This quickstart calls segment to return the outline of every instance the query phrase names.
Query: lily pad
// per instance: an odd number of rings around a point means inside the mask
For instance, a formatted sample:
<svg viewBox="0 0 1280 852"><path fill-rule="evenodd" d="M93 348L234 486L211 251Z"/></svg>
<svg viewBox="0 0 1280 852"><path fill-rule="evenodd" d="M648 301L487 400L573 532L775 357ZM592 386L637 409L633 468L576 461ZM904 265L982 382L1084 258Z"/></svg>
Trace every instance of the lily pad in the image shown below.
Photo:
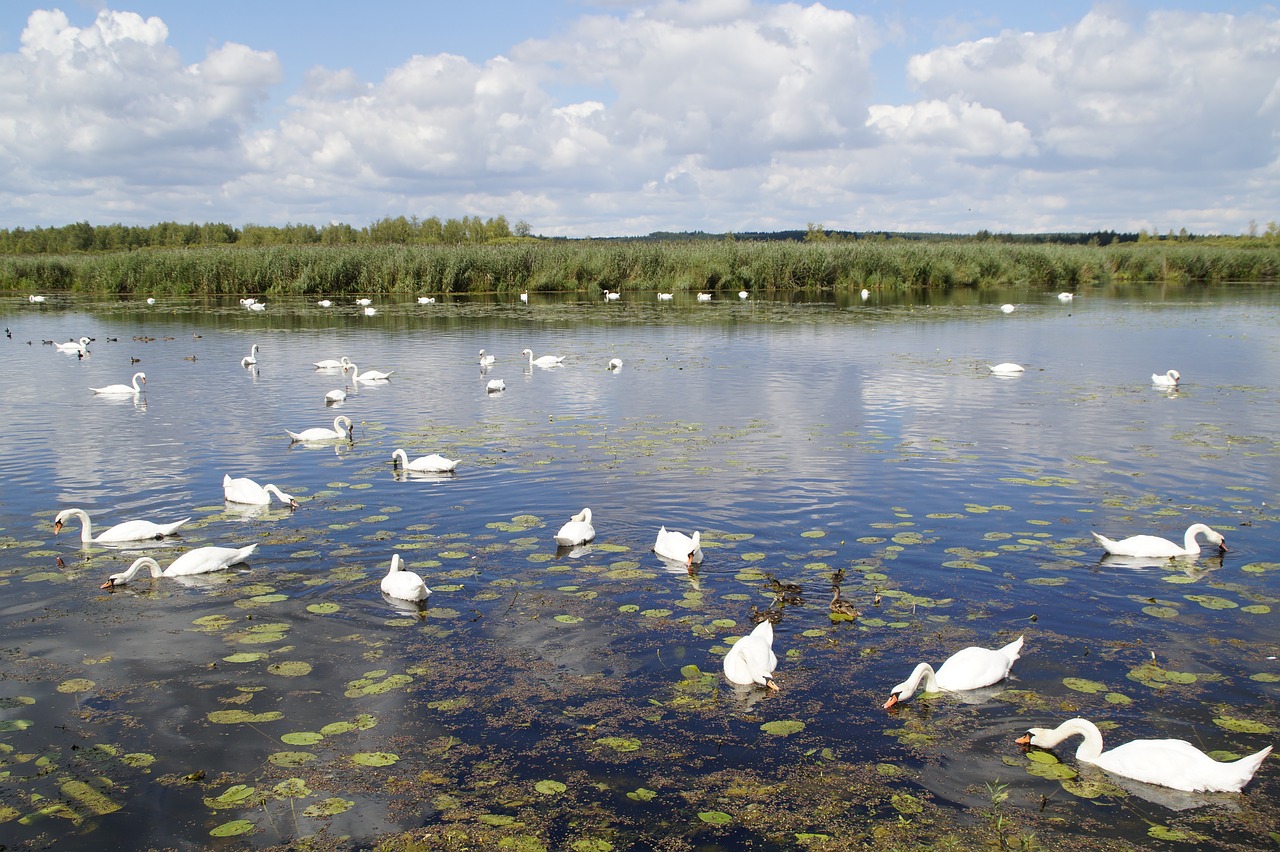
<svg viewBox="0 0 1280 852"><path fill-rule="evenodd" d="M391 765L399 761L399 756L395 754L383 752L362 752L351 755L351 761L359 765L378 767Z"/></svg>
<svg viewBox="0 0 1280 852"><path fill-rule="evenodd" d="M1093 694L1105 691L1107 686L1100 682L1074 677L1068 677L1063 679L1063 684L1072 690L1088 694Z"/></svg>
<svg viewBox="0 0 1280 852"><path fill-rule="evenodd" d="M303 810L303 815L312 818L332 817L345 812L355 805L354 801L344 799L336 797L332 797L314 803Z"/></svg>
<svg viewBox="0 0 1280 852"><path fill-rule="evenodd" d="M698 817L702 822L714 825L724 825L731 822L732 818L729 814L719 811L706 811L698 813Z"/></svg>
<svg viewBox="0 0 1280 852"><path fill-rule="evenodd" d="M561 782L553 780L543 780L535 783L535 790L544 795L557 795L563 793L567 790L567 786Z"/></svg>
<svg viewBox="0 0 1280 852"><path fill-rule="evenodd" d="M255 824L245 819L238 819L220 825L210 830L209 835L215 837L228 837L241 836L252 833L257 830Z"/></svg>
<svg viewBox="0 0 1280 852"><path fill-rule="evenodd" d="M632 738L618 737L610 736L596 739L595 744L609 748L621 753L634 752L640 750L641 744L639 740Z"/></svg>
<svg viewBox="0 0 1280 852"><path fill-rule="evenodd" d="M805 723L797 720L776 720L765 723L761 726L761 730L773 736L781 736L785 737L798 732L806 728Z"/></svg>
<svg viewBox="0 0 1280 852"><path fill-rule="evenodd" d="M1263 723L1250 720L1227 717L1220 717L1213 720L1215 724L1226 730L1239 733L1258 734L1268 734L1272 731L1269 726Z"/></svg>

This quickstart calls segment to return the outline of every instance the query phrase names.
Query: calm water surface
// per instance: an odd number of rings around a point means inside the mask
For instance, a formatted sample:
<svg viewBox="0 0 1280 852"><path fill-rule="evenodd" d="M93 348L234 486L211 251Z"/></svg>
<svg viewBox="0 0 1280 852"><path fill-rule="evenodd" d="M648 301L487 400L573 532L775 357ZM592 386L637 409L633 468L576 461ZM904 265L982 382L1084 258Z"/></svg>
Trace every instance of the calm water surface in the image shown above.
<svg viewBox="0 0 1280 852"><path fill-rule="evenodd" d="M851 844L978 843L1033 835L1039 844L1265 847L1280 823L1280 769L1272 757L1242 795L1192 796L1112 779L1076 763L1070 742L1043 764L1013 743L1024 730L1081 715L1105 724L1108 743L1160 735L1187 739L1220 756L1258 751L1280 731L1280 516L1273 509L1280 454L1280 298L1267 288L1088 293L1065 305L1048 293L1001 294L1019 308L1009 316L970 293L891 301L654 303L650 293L610 304L565 301L378 303L378 314L281 301L258 314L228 302L4 301L5 415L0 502L0 834L9 848L266 847L313 836L360 844L402 829L442 848L453 842L528 848L847 848ZM1000 646L1022 634L1027 644L1009 682L980 696L919 696L889 713L879 706L919 660L937 664L964 645ZM1110 565L1089 533L1177 538L1195 521L1225 533L1230 552L1174 565ZM189 547L256 543L250 563L199 579L141 579L111 592L98 587L144 552L166 564ZM778 693L732 688L721 675L720 657L770 607L777 613ZM178 539L123 548L80 545L76 523L55 538L52 517L63 507L85 508L99 529L127 519L189 520ZM422 613L390 602L377 586L395 552L434 589ZM253 511L221 501L226 473L280 486L302 506ZM705 561L693 575L649 552L659 527L702 533ZM323 395L349 383L311 363L341 356L395 376L326 408ZM459 459L454 476L396 477L393 449ZM556 552L553 533L584 505L594 512L596 542L580 552ZM329 425L341 413L355 421L354 442L292 446L284 431ZM88 388L126 381L144 370L144 394L102 399ZM862 612L853 623L830 619L833 582ZM1176 367L1184 378L1176 393L1152 388L1149 375ZM96 337L83 360L41 342ZM529 368L523 349L566 356L561 368ZM1026 374L997 379L984 364L1019 361ZM238 363L258 343L257 367ZM499 359L482 373L480 348Z"/></svg>

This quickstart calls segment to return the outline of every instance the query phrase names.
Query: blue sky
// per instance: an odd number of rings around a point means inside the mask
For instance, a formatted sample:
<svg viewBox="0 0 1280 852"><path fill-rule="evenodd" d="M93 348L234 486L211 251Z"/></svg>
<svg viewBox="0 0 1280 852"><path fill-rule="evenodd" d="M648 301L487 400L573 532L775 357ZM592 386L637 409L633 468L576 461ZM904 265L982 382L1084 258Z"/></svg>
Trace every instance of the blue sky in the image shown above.
<svg viewBox="0 0 1280 852"><path fill-rule="evenodd" d="M821 223L830 228L944 231L1189 230L1199 233L1240 233L1280 217L1280 13L1271 5L1226 2L1024 3L990 1L962 8L939 2L482 2L140 2L4 5L0 27L0 227L166 220L363 225L387 215L496 216L527 221L535 233L571 236L641 234L656 230L774 230Z"/></svg>

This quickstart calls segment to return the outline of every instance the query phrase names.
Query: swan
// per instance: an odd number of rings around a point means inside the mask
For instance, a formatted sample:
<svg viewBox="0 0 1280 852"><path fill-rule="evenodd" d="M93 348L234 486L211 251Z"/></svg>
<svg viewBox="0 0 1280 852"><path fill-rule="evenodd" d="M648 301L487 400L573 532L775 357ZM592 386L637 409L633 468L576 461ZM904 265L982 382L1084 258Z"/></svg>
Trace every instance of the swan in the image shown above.
<svg viewBox="0 0 1280 852"><path fill-rule="evenodd" d="M712 295L709 293L698 293L696 299L700 302L710 302L712 299Z"/></svg>
<svg viewBox="0 0 1280 852"><path fill-rule="evenodd" d="M257 549L257 543L240 548L208 546L194 549L180 556L166 568L162 569L156 561L150 557L139 558L124 572L110 575L100 588L107 589L126 584L145 567L149 568L151 578L197 575L225 569L231 565L243 562Z"/></svg>
<svg viewBox="0 0 1280 852"><path fill-rule="evenodd" d="M332 301L328 299L322 299L317 301L317 305L321 307L327 308L332 306Z"/></svg>
<svg viewBox="0 0 1280 852"><path fill-rule="evenodd" d="M520 354L529 356L529 366L550 367L562 365L565 356L544 355L535 359L532 349L524 349Z"/></svg>
<svg viewBox="0 0 1280 852"><path fill-rule="evenodd" d="M700 532L695 531L691 537L676 531L667 531L663 525L658 533L652 550L661 557L690 566L703 561L703 555L700 545Z"/></svg>
<svg viewBox="0 0 1280 852"><path fill-rule="evenodd" d="M387 371L369 370L361 374L356 364L348 360L343 370L349 369L352 373L352 383L355 384L361 383L370 384L388 381L395 371Z"/></svg>
<svg viewBox="0 0 1280 852"><path fill-rule="evenodd" d="M492 379L487 382L486 387L486 391L489 393L494 393L502 391L506 389L505 381L501 379Z"/></svg>
<svg viewBox="0 0 1280 852"><path fill-rule="evenodd" d="M1058 301L1065 303L1073 301L1074 297L1074 294L1069 292L1061 292L1057 295Z"/></svg>
<svg viewBox="0 0 1280 852"><path fill-rule="evenodd" d="M254 311L261 312L266 310L266 304L256 302L248 306L249 310Z"/></svg>
<svg viewBox="0 0 1280 852"><path fill-rule="evenodd" d="M72 340L66 343L61 343L55 344L56 350L60 352L73 353L83 353L87 351L87 347L91 340L87 337L81 337L78 341Z"/></svg>
<svg viewBox="0 0 1280 852"><path fill-rule="evenodd" d="M997 365L987 365L991 373L998 375L1016 375L1024 372L1025 368L1018 364L1011 362L1005 362Z"/></svg>
<svg viewBox="0 0 1280 852"><path fill-rule="evenodd" d="M1076 751L1076 759L1120 776L1160 786L1191 792L1239 792L1250 780L1272 750L1271 746L1235 761L1223 762L1215 760L1187 741L1172 739L1138 739L1103 752L1103 738L1097 726L1084 718L1071 718L1054 729L1031 728L1016 742L1049 749L1073 735L1081 735L1085 738Z"/></svg>
<svg viewBox="0 0 1280 852"><path fill-rule="evenodd" d="M1183 556L1199 556L1200 546L1197 540L1197 535L1204 534L1207 540L1218 547L1220 552L1227 552L1224 537L1203 523L1192 524L1186 531L1182 548L1172 541L1154 536L1146 535L1133 536L1119 541L1113 541L1093 531L1092 536L1109 554L1121 556L1173 558Z"/></svg>
<svg viewBox="0 0 1280 852"><path fill-rule="evenodd" d="M339 439L352 440L353 424L351 420L344 415L339 415L333 422L333 429L318 427L310 428L298 433L286 430L286 434L295 442L304 442L325 441Z"/></svg>
<svg viewBox="0 0 1280 852"><path fill-rule="evenodd" d="M355 298L355 304L363 307L371 305L372 301L370 298Z"/></svg>
<svg viewBox="0 0 1280 852"><path fill-rule="evenodd" d="M147 304L152 306L156 304L156 299L153 297L149 297L145 300Z"/></svg>
<svg viewBox="0 0 1280 852"><path fill-rule="evenodd" d="M871 294L869 290L865 288L860 291L860 297L862 301L867 301Z"/></svg>
<svg viewBox="0 0 1280 852"><path fill-rule="evenodd" d="M326 405L331 405L345 401L347 397L346 390L336 389L328 392L325 396Z"/></svg>
<svg viewBox="0 0 1280 852"><path fill-rule="evenodd" d="M313 366L321 370L328 370L343 369L351 363L346 355L339 359L323 359L317 362L313 362Z"/></svg>
<svg viewBox="0 0 1280 852"><path fill-rule="evenodd" d="M366 316L373 316L377 314L377 309L373 307L366 307L362 310Z"/></svg>
<svg viewBox="0 0 1280 852"><path fill-rule="evenodd" d="M95 394L112 395L137 394L141 393L142 389L138 383L146 384L145 372L136 372L132 377L132 384L114 384L99 388L90 388Z"/></svg>
<svg viewBox="0 0 1280 852"><path fill-rule="evenodd" d="M1172 369L1163 374L1152 374L1151 380L1153 385L1161 387L1177 387L1180 380L1180 373L1176 370Z"/></svg>
<svg viewBox="0 0 1280 852"><path fill-rule="evenodd" d="M446 473L453 472L459 461L449 459L437 454L432 454L414 459L409 461L407 455L403 449L395 449L392 458L393 467L403 466L406 471L417 473Z"/></svg>
<svg viewBox="0 0 1280 852"><path fill-rule="evenodd" d="M738 292L738 296L740 300L746 300L749 298L749 294L746 290Z"/></svg>
<svg viewBox="0 0 1280 852"><path fill-rule="evenodd" d="M257 361L256 355L259 348L258 344L251 344L251 349L249 355L245 356L240 362L242 367L247 367L256 365Z"/></svg>
<svg viewBox="0 0 1280 852"><path fill-rule="evenodd" d="M274 484L261 485L248 478L233 478L224 473L223 485L225 501L235 503L257 505L269 505L273 494L282 502L288 504L291 509L297 509L298 503L294 497L280 491Z"/></svg>
<svg viewBox="0 0 1280 852"><path fill-rule="evenodd" d="M403 600L416 601L425 600L431 591L419 575L401 568L402 564L399 554L393 554L388 573L382 580L380 586L382 592L390 597Z"/></svg>
<svg viewBox="0 0 1280 852"><path fill-rule="evenodd" d="M1003 313L1008 314L1013 313L1016 307L1012 304L1007 303L1002 305L1000 309Z"/></svg>
<svg viewBox="0 0 1280 852"><path fill-rule="evenodd" d="M728 680L736 684L746 685L759 684L774 690L778 689L772 678L778 662L772 649L773 635L772 623L766 618L754 628L751 633L737 640L726 655L723 662L723 669Z"/></svg>
<svg viewBox="0 0 1280 852"><path fill-rule="evenodd" d="M417 297L417 303L423 305L430 304L434 304L436 300L434 297Z"/></svg>
<svg viewBox="0 0 1280 852"><path fill-rule="evenodd" d="M557 545L571 547L584 544L594 539L595 531L592 525L592 513L590 508L584 508L561 527L554 537Z"/></svg>
<svg viewBox="0 0 1280 852"><path fill-rule="evenodd" d="M1023 645L1023 636L1016 640L997 650L975 647L967 647L950 656L936 672L927 662L918 664L909 678L892 688L890 697L883 705L885 710L913 696L923 678L925 692L957 692L977 689L997 683L1007 676Z"/></svg>
<svg viewBox="0 0 1280 852"><path fill-rule="evenodd" d="M623 361L619 358L613 358L608 362L607 369L615 371L619 369L623 366Z"/></svg>
<svg viewBox="0 0 1280 852"><path fill-rule="evenodd" d="M84 510L77 508L69 508L59 512L54 521L54 533L58 534L67 521L73 517L79 519L81 526L81 543L115 543L157 539L173 534L191 518L185 518L176 522L160 524L144 520L127 521L110 527L94 538L90 518Z"/></svg>
<svg viewBox="0 0 1280 852"><path fill-rule="evenodd" d="M239 299L239 303L243 307L248 308L257 302L256 298L248 297Z"/></svg>
<svg viewBox="0 0 1280 852"><path fill-rule="evenodd" d="M46 301L46 297L43 295L29 295L28 299L30 303L43 303Z"/></svg>
<svg viewBox="0 0 1280 852"><path fill-rule="evenodd" d="M522 292L519 296L521 302L527 304L529 298L527 292Z"/></svg>
<svg viewBox="0 0 1280 852"><path fill-rule="evenodd" d="M482 366L488 366L496 362L496 357L487 353L483 348L479 352L479 364Z"/></svg>
<svg viewBox="0 0 1280 852"><path fill-rule="evenodd" d="M657 299L660 301L671 301L674 297L672 293L661 293L661 292L657 294Z"/></svg>
<svg viewBox="0 0 1280 852"><path fill-rule="evenodd" d="M617 292L607 291L605 293L605 300L615 301L620 299L620 293Z"/></svg>

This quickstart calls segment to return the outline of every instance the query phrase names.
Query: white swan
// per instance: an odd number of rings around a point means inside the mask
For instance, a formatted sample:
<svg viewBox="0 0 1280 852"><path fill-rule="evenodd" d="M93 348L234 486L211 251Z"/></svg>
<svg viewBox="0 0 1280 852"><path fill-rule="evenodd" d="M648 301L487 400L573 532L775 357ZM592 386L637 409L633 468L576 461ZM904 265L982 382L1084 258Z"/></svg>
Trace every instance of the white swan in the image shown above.
<svg viewBox="0 0 1280 852"><path fill-rule="evenodd" d="M137 394L141 393L142 389L138 383L146 384L145 372L136 372L132 377L132 384L114 384L99 388L90 388L95 394L112 395Z"/></svg>
<svg viewBox="0 0 1280 852"><path fill-rule="evenodd" d="M607 369L614 371L620 369L623 365L623 361L619 358L613 358L608 362Z"/></svg>
<svg viewBox="0 0 1280 852"><path fill-rule="evenodd" d="M355 304L363 307L368 306L372 304L372 300L369 298L355 298Z"/></svg>
<svg viewBox="0 0 1280 852"><path fill-rule="evenodd" d="M496 357L487 353L483 348L479 352L479 364L482 366L488 366L496 362Z"/></svg>
<svg viewBox="0 0 1280 852"><path fill-rule="evenodd" d="M156 299L153 297L148 297L146 300L146 304L151 305L153 305L152 306L156 304Z"/></svg>
<svg viewBox="0 0 1280 852"><path fill-rule="evenodd" d="M492 379L487 382L486 387L487 393L494 393L502 391L506 389L505 381L502 379Z"/></svg>
<svg viewBox="0 0 1280 852"><path fill-rule="evenodd" d="M724 658L723 667L727 680L740 685L760 684L774 690L778 689L772 678L778 662L772 649L773 635L772 623L766 618L756 626L751 633L738 639Z"/></svg>
<svg viewBox="0 0 1280 852"><path fill-rule="evenodd" d="M46 297L43 295L29 295L28 299L30 303L43 303L46 301Z"/></svg>
<svg viewBox="0 0 1280 852"><path fill-rule="evenodd" d="M746 291L739 291L738 296L740 300L747 300L749 297L749 293Z"/></svg>
<svg viewBox="0 0 1280 852"><path fill-rule="evenodd" d="M417 601L425 600L432 592L419 575L402 568L402 563L398 554L393 554L388 573L382 580L380 586L382 592L390 597L402 600Z"/></svg>
<svg viewBox="0 0 1280 852"><path fill-rule="evenodd" d="M298 433L286 430L286 434L295 442L306 442L325 441L338 439L347 440L352 440L353 425L352 421L344 415L340 415L334 420L332 429L317 427L310 428Z"/></svg>
<svg viewBox="0 0 1280 852"><path fill-rule="evenodd" d="M1072 718L1053 729L1031 728L1016 742L1049 749L1077 733L1085 738L1075 753L1078 761L1094 765L1120 776L1156 785L1185 791L1238 792L1247 784L1272 750L1271 745L1251 755L1230 762L1222 762L1215 760L1187 741L1172 739L1138 739L1103 752L1103 738L1097 726L1084 718Z"/></svg>
<svg viewBox="0 0 1280 852"><path fill-rule="evenodd" d="M673 300L674 296L672 293L661 293L661 292L657 294L657 299L660 301L669 301Z"/></svg>
<svg viewBox="0 0 1280 852"><path fill-rule="evenodd" d="M1069 292L1061 292L1057 295L1058 301L1065 303L1073 301L1074 297L1074 294Z"/></svg>
<svg viewBox="0 0 1280 852"><path fill-rule="evenodd" d="M346 391L341 389L335 389L326 393L325 400L326 405L331 405L345 401L347 397Z"/></svg>
<svg viewBox="0 0 1280 852"><path fill-rule="evenodd" d="M385 382L393 375L394 371L387 371L369 370L361 374L358 367L354 362L348 361L343 370L350 370L352 374L352 383L357 384L361 383L368 384L373 384Z"/></svg>
<svg viewBox="0 0 1280 852"><path fill-rule="evenodd" d="M458 464L458 460L452 460L437 454L432 454L414 459L409 461L407 455L403 449L395 449L392 458L393 467L402 467L407 471L417 473L446 473L453 472Z"/></svg>
<svg viewBox="0 0 1280 852"><path fill-rule="evenodd" d="M266 304L256 302L248 306L249 310L254 311L261 312L266 310Z"/></svg>
<svg viewBox="0 0 1280 852"><path fill-rule="evenodd" d="M865 288L860 291L860 297L862 301L867 301L871 294L869 290Z"/></svg>
<svg viewBox="0 0 1280 852"><path fill-rule="evenodd" d="M700 532L695 531L691 537L676 531L667 531L663 525L658 533L652 550L661 557L690 566L703 562L703 553L700 547Z"/></svg>
<svg viewBox="0 0 1280 852"><path fill-rule="evenodd" d="M321 307L327 308L332 306L332 301L328 299L322 299L317 301L317 305Z"/></svg>
<svg viewBox="0 0 1280 852"><path fill-rule="evenodd" d="M257 299L250 297L239 299L239 303L243 307L247 308L256 303Z"/></svg>
<svg viewBox="0 0 1280 852"><path fill-rule="evenodd" d="M139 558L126 571L111 575L100 588L106 589L126 584L145 567L150 569L150 576L154 578L184 576L202 574L225 569L230 566L245 561L256 549L257 543L240 548L208 546L194 549L180 556L166 568L162 569L156 561L150 557Z"/></svg>
<svg viewBox="0 0 1280 852"><path fill-rule="evenodd" d="M282 502L289 505L291 509L296 509L298 505L296 499L278 489L274 484L260 485L256 482L248 478L233 478L224 473L223 485L225 501L235 503L257 505L269 505L273 494Z"/></svg>
<svg viewBox="0 0 1280 852"><path fill-rule="evenodd" d="M1023 636L1013 642L997 650L975 647L967 647L950 656L936 672L927 662L918 664L909 678L892 688L890 697L882 706L887 709L910 698L916 691L923 679L926 692L957 692L977 689L997 683L1007 676L1023 645Z"/></svg>
<svg viewBox="0 0 1280 852"><path fill-rule="evenodd" d="M55 344L56 351L70 353L86 353L88 344L92 341L87 337L82 337L77 341L73 340L66 343L61 343Z"/></svg>
<svg viewBox="0 0 1280 852"><path fill-rule="evenodd" d="M521 302L527 304L529 298L527 292L522 292L519 296Z"/></svg>
<svg viewBox="0 0 1280 852"><path fill-rule="evenodd" d="M257 360L256 356L259 349L258 344L251 344L251 349L249 355L245 356L240 362L242 367L256 366Z"/></svg>
<svg viewBox="0 0 1280 852"><path fill-rule="evenodd" d="M696 298L698 302L710 302L712 299L712 295L709 293L698 293Z"/></svg>
<svg viewBox="0 0 1280 852"><path fill-rule="evenodd" d="M1217 546L1220 552L1227 552L1224 536L1204 524L1198 523L1190 526L1185 533L1183 546L1179 547L1176 543L1156 536L1144 535L1133 536L1119 541L1113 541L1095 532L1091 534L1109 554L1120 556L1171 558L1183 556L1198 556L1201 550L1196 536L1203 534L1210 543Z"/></svg>
<svg viewBox="0 0 1280 852"><path fill-rule="evenodd" d="M1016 307L1012 304L1007 303L1002 305L1000 309L1003 313L1008 314L1013 313Z"/></svg>
<svg viewBox="0 0 1280 852"><path fill-rule="evenodd" d="M605 299L611 301L615 301L620 299L620 293L616 292L609 291L605 291Z"/></svg>
<svg viewBox="0 0 1280 852"><path fill-rule="evenodd" d="M595 531L592 525L592 513L590 508L584 508L561 527L554 537L557 545L571 547L584 544L594 539Z"/></svg>
<svg viewBox="0 0 1280 852"><path fill-rule="evenodd" d="M546 368L548 367L561 366L565 356L544 355L535 359L532 349L524 349L520 354L529 356L529 366L536 366Z"/></svg>
<svg viewBox="0 0 1280 852"><path fill-rule="evenodd" d="M1018 364L1011 362L1005 362L997 365L987 365L991 373L998 375L1016 375L1024 372L1025 368Z"/></svg>
<svg viewBox="0 0 1280 852"><path fill-rule="evenodd" d="M317 362L313 362L314 367L321 370L331 370L342 369L351 363L347 356L343 356L339 359L323 359Z"/></svg>
<svg viewBox="0 0 1280 852"><path fill-rule="evenodd" d="M1161 387L1177 387L1180 380L1180 373L1176 370L1172 369L1163 374L1152 374L1151 380L1153 385Z"/></svg>
<svg viewBox="0 0 1280 852"><path fill-rule="evenodd" d="M160 524L144 520L127 521L110 527L94 538L90 518L84 510L77 508L69 508L59 512L54 521L54 531L56 535L70 518L77 518L81 524L81 542L86 543L116 543L156 539L173 534L191 518L186 518L172 523Z"/></svg>
<svg viewBox="0 0 1280 852"><path fill-rule="evenodd" d="M423 305L430 304L434 304L436 300L434 297L417 297L417 303Z"/></svg>

